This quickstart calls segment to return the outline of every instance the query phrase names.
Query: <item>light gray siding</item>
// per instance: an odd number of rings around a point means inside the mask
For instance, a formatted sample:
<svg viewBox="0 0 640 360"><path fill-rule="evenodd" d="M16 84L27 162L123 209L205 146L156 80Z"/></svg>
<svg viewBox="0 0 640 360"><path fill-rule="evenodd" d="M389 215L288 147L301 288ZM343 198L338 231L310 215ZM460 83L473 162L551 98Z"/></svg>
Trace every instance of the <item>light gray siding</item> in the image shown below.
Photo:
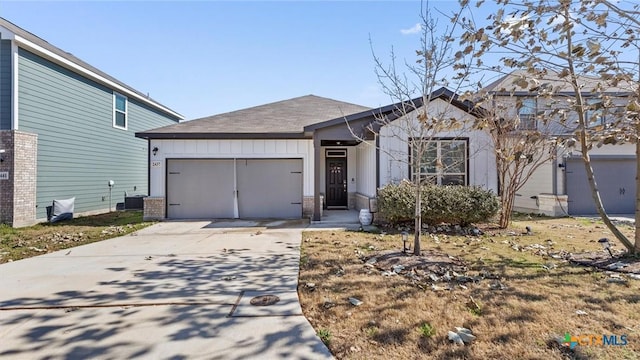
<svg viewBox="0 0 640 360"><path fill-rule="evenodd" d="M7 130L11 129L11 116L12 112L11 105L12 73L11 68L11 40L0 40L0 130Z"/></svg>
<svg viewBox="0 0 640 360"><path fill-rule="evenodd" d="M147 194L147 158L148 154L147 141L135 138L134 133L174 123L173 119L134 100L128 99L127 130L113 128L113 91L108 88L74 73L20 48L19 53L19 130L38 134L37 203L37 218L45 218L47 208L53 199L76 197L76 213L109 208L109 195L108 180L114 180L113 203L123 202L125 192L132 194Z"/></svg>

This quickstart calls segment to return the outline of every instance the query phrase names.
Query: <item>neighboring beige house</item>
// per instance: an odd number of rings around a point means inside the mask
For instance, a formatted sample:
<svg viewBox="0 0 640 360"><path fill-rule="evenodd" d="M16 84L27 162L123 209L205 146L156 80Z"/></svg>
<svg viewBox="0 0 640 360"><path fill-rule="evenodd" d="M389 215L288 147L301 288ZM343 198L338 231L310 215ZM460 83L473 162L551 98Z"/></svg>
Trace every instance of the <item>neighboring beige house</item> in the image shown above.
<svg viewBox="0 0 640 360"><path fill-rule="evenodd" d="M558 148L556 159L545 164L539 168L517 194L514 211L540 213L553 216L572 215L587 215L596 213L579 148L570 149ZM501 78L483 89L491 95L495 102L511 116L519 116L521 129L536 129L545 126L540 120L540 115L554 108L570 108L568 101L574 97L574 92L567 82L558 78L550 71L548 78L532 80L525 71L516 71ZM627 214L635 212L635 179L636 175L635 156L635 146L632 144L595 146L589 153L605 209L611 214ZM588 105L593 105L593 109L586 112L592 127L605 127L622 114L627 102L631 87L613 87L597 94L591 90L597 85L597 80L583 77L579 80L585 85L583 95ZM552 121L542 130L553 136L564 137L572 137L577 127L577 116L575 112L569 112L566 122ZM612 105L605 109L601 107L604 97L608 98ZM554 94L550 97L537 96L539 92L550 91ZM522 79L530 84L529 90L517 84Z"/></svg>

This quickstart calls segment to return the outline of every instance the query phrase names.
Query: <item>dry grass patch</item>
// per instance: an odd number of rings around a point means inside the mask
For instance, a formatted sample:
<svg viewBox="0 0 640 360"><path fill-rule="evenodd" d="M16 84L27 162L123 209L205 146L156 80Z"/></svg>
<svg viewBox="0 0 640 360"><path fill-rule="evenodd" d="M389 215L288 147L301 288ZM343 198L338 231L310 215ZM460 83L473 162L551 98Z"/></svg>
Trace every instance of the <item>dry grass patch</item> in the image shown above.
<svg viewBox="0 0 640 360"><path fill-rule="evenodd" d="M23 228L13 228L4 224L0 226L0 263L4 263L44 254L59 250L125 235L151 225L152 222L142 222L142 211L118 211L94 216L87 216L52 224L45 223Z"/></svg>
<svg viewBox="0 0 640 360"><path fill-rule="evenodd" d="M437 261L443 272L436 280L431 276L434 263L407 256L402 268L397 268L402 241L399 235L379 235L356 232L306 232L303 238L299 293L304 313L316 330L331 338L327 345L338 359L387 359L391 358L478 359L638 359L640 350L640 281L623 276L624 282L610 282L610 273L576 265L564 259L570 253L584 250L602 252L598 238L611 235L599 222L581 219L524 219L514 223L513 229L502 231L485 228L485 235L477 237L440 235L423 237L423 249L451 262ZM578 346L574 351L558 345L554 338L563 337L567 331L572 335L594 334L628 335L628 346ZM466 326L478 337L470 346L461 346L448 342L447 331ZM358 307L351 304L348 298L357 298L363 302ZM532 229L532 235L522 235L526 226ZM632 227L625 227L624 232L631 233ZM587 315L577 315L578 310L584 311Z"/></svg>

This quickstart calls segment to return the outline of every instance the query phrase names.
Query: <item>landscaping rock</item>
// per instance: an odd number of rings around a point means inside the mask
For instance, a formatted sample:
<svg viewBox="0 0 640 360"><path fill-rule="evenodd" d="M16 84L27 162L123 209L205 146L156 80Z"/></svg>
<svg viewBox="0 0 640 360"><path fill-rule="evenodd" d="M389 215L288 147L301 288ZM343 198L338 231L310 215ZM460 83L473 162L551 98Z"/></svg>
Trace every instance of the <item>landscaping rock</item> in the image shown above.
<svg viewBox="0 0 640 360"><path fill-rule="evenodd" d="M476 336L472 334L472 330L462 327L456 327L456 332L465 344L468 344L472 342L472 341L476 339Z"/></svg>
<svg viewBox="0 0 640 360"><path fill-rule="evenodd" d="M577 310L576 313L576 315L587 315L587 312L586 312L582 310Z"/></svg>
<svg viewBox="0 0 640 360"><path fill-rule="evenodd" d="M448 331L448 339L456 344L461 345L469 344L475 340L476 336L472 334L472 331L466 328L462 327L456 327L454 331Z"/></svg>
<svg viewBox="0 0 640 360"><path fill-rule="evenodd" d="M352 297L351 297L348 299L351 304L355 306L359 306L363 304L364 303L360 300L356 298Z"/></svg>
<svg viewBox="0 0 640 360"><path fill-rule="evenodd" d="M325 298L323 303L323 307L326 309L329 309L335 306L336 304L329 298Z"/></svg>
<svg viewBox="0 0 640 360"><path fill-rule="evenodd" d="M629 266L630 265L622 262L616 262L606 266L607 269L612 270L618 270Z"/></svg>
<svg viewBox="0 0 640 360"><path fill-rule="evenodd" d="M452 331L448 331L448 339L458 345L464 346L464 343L462 339L457 333Z"/></svg>

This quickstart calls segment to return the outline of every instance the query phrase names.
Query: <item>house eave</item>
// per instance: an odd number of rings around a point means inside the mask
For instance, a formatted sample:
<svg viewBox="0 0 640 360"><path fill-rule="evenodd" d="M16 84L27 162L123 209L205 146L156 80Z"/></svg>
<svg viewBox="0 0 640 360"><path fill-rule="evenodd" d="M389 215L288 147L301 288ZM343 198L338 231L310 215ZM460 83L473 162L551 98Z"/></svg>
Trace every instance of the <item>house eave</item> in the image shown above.
<svg viewBox="0 0 640 360"><path fill-rule="evenodd" d="M145 132L139 132L135 134L136 138L165 140L176 139L205 140L212 139L241 140L279 139L312 139L312 136L309 136L304 133L288 133L284 132L276 133L227 133L205 132L192 132L161 133Z"/></svg>
<svg viewBox="0 0 640 360"><path fill-rule="evenodd" d="M158 110L175 118L179 121L184 120L184 116L150 99L119 84L98 74L91 70L75 62L57 54L41 46L34 43L27 39L14 33L13 39L18 46L33 53L68 69L90 79L144 103Z"/></svg>

